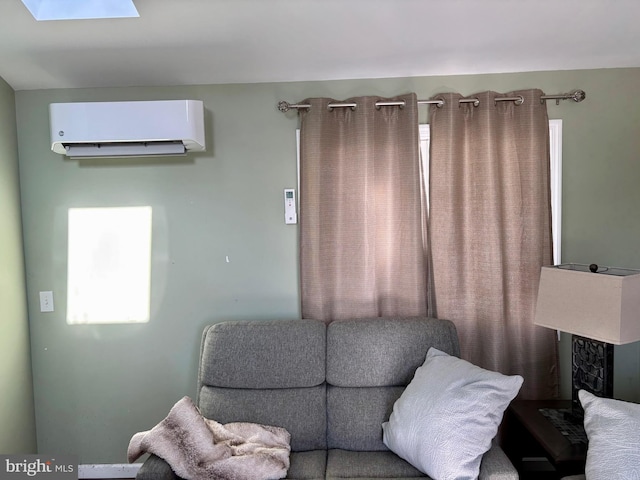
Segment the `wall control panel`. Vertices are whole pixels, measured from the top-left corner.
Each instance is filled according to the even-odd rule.
[[[295,189],[284,189],[285,220],[285,224],[297,224],[297,217],[296,202]]]

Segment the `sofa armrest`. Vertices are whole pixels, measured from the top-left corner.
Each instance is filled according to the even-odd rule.
[[[479,480],[518,480],[519,478],[517,471],[502,449],[495,443],[493,443],[491,449],[483,456],[480,468]]]
[[[182,478],[175,474],[167,462],[166,462],[161,458],[155,455],[151,454],[144,462],[140,468],[136,476],[136,480],[179,480]]]

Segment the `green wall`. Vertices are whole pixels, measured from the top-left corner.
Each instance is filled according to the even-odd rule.
[[[588,98],[582,104],[548,102],[551,118],[564,118],[564,173],[563,244],[564,261],[640,267],[640,232],[639,207],[640,69],[603,70],[269,84],[192,86],[188,87],[21,91],[16,94],[23,214],[39,450],[77,453],[83,463],[123,462],[131,434],[154,426],[182,395],[194,396],[200,333],[206,324],[229,319],[295,318],[299,317],[297,227],[284,225],[282,190],[296,184],[295,149],[296,115],[277,112],[278,100],[299,101],[310,96],[329,96],[339,99],[365,94],[387,96],[414,90],[421,99],[446,90],[468,94],[489,89],[499,91],[536,87],[553,94],[583,88]],[[144,325],[67,326],[65,322],[66,284],[66,214],[69,207],[150,205],[154,208],[152,296],[152,320]],[[47,108],[50,102],[169,99],[202,99],[206,106],[207,152],[183,160],[72,161],[50,152]],[[636,345],[617,349],[616,393],[623,398],[640,400],[640,354]],[[53,290],[56,312],[39,313],[38,291]],[[563,343],[563,375],[569,368],[565,339]],[[568,395],[569,385],[565,379],[562,393]]]
[[[36,449],[35,423],[28,322],[25,287],[24,257],[22,241],[22,230],[20,214],[20,201],[14,91],[0,77],[0,355],[0,453],[34,453]]]

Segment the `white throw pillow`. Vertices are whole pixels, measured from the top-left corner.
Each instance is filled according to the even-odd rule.
[[[618,400],[601,398],[581,389],[578,394],[581,403],[584,409],[584,426],[589,441],[585,471],[587,480],[640,479],[640,405]]]
[[[430,347],[423,365],[416,370],[414,377],[394,406],[388,422],[383,423],[383,440],[389,449],[424,473],[438,480],[474,480],[478,478],[482,457],[490,448],[506,408],[517,394],[523,382],[522,376],[509,376],[486,370]]]

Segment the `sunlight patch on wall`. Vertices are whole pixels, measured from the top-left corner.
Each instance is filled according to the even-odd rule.
[[[149,321],[150,311],[151,252],[152,236],[152,207],[138,207],[92,208],[70,208],[68,214],[68,263],[67,324],[95,324],[140,323]]]

